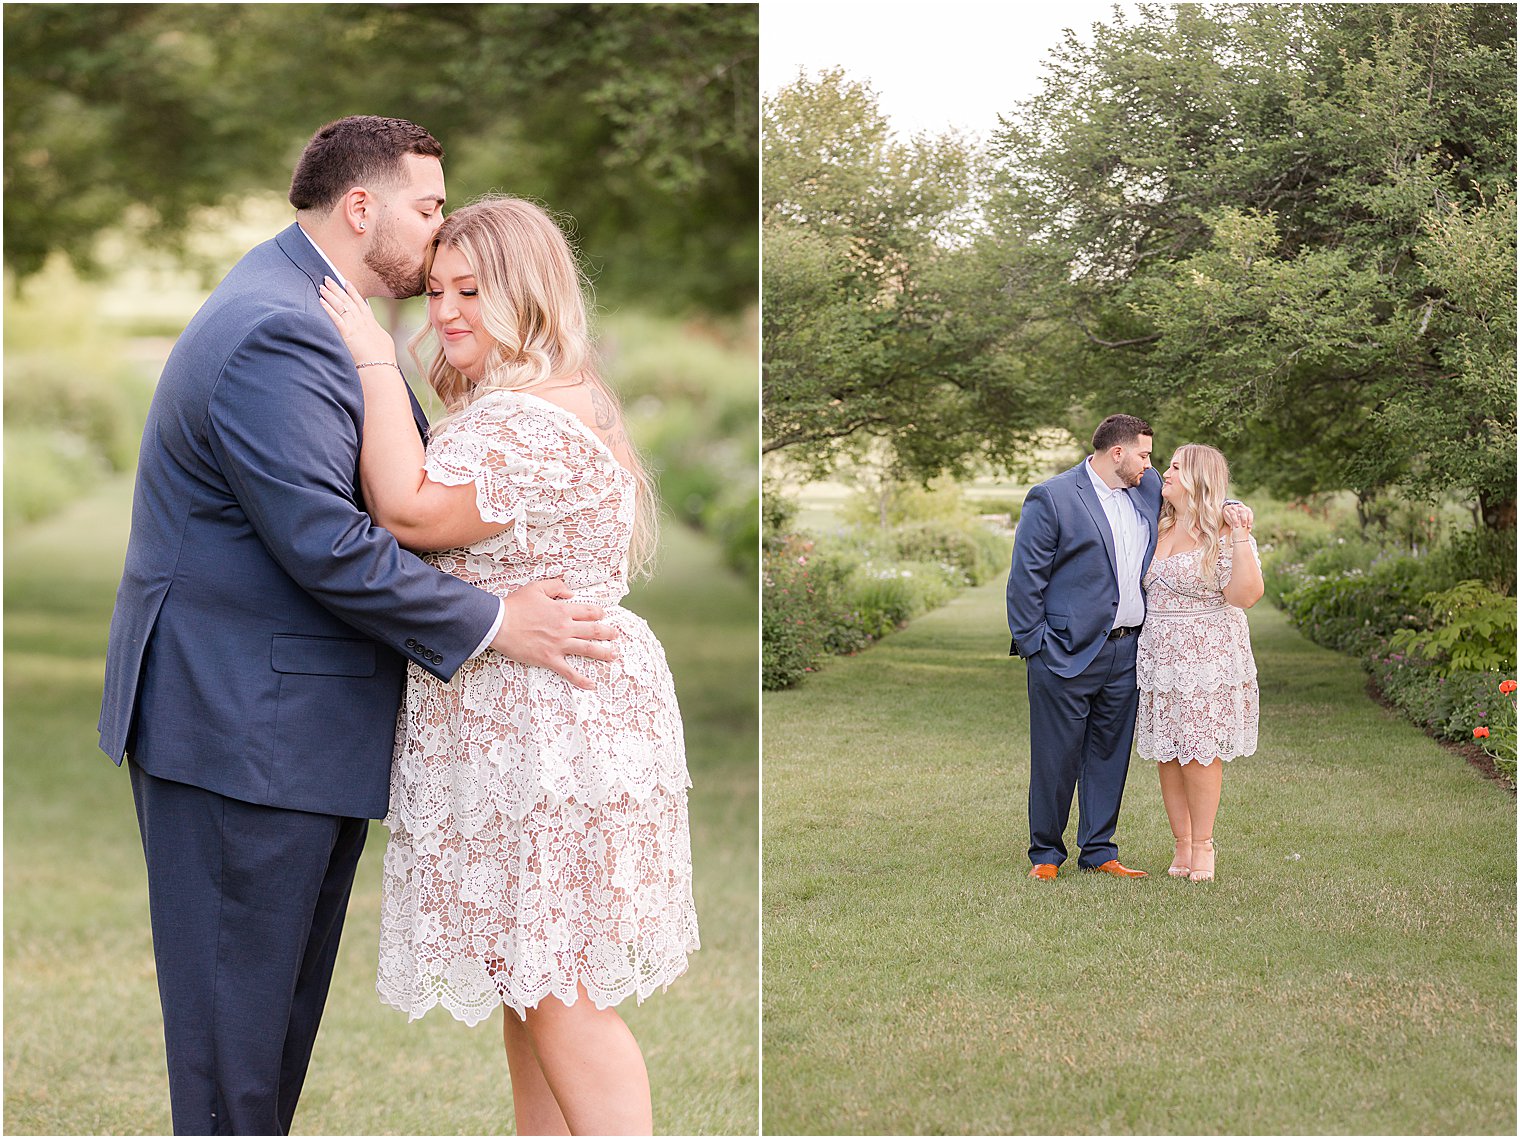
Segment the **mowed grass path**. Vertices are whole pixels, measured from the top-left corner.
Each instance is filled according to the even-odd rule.
[[[4,1073],[5,1131],[12,1134],[168,1134],[170,1125],[163,1042],[147,912],[146,883],[128,779],[96,749],[96,731],[105,640],[125,543],[131,487],[120,481],[50,522],[11,537],[5,552],[5,1032]],[[686,718],[697,904],[703,942],[686,975],[641,1006],[622,1006],[650,1067],[657,1131],[676,1134],[753,1134],[758,1126],[758,817],[756,624],[754,590],[720,568],[711,546],[672,523],[658,577],[629,600],[664,641]],[[374,991],[383,826],[374,823],[358,874],[330,999],[294,1126],[303,1134],[497,1134],[511,1131],[512,1114],[498,1016],[470,1030],[439,1009],[415,1023],[379,1003]]]
[[[1136,883],[1066,870],[1051,884],[1026,879],[1028,735],[1024,666],[1007,656],[1001,581],[971,591],[858,657],[834,661],[798,689],[764,698],[764,1130],[770,1134],[849,1133],[1474,1133],[1515,1134],[1516,799],[1368,698],[1357,663],[1308,643],[1265,603],[1250,614],[1263,691],[1260,751],[1229,766],[1218,825],[1219,881],[1203,886],[1166,878],[1172,846],[1152,763],[1133,760],[1118,837],[1122,860],[1152,873]]]

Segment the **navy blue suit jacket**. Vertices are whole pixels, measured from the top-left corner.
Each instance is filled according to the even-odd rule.
[[[141,446],[126,562],[110,630],[100,727],[100,746],[118,765],[126,752],[148,773],[257,804],[350,817],[382,817],[386,811],[390,762],[407,657],[446,680],[482,641],[499,611],[498,599],[424,564],[373,523],[363,508],[358,472],[364,397],[350,354],[318,303],[317,285],[330,270],[295,224],[242,257],[179,337],[157,387]]]
[[[1095,658],[1113,624],[1119,600],[1116,552],[1108,520],[1084,467],[1086,458],[1078,465],[1033,487],[1027,495],[1016,530],[1012,562],[1006,593],[1008,622],[1017,654],[1027,659],[1037,653],[1056,676],[1078,676]],[[1142,576],[1155,550],[1162,481],[1154,469],[1147,469],[1139,485],[1127,491],[1145,527],[1146,544],[1142,562]]]

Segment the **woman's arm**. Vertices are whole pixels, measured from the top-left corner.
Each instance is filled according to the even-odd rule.
[[[360,481],[368,511],[375,522],[393,533],[400,545],[413,550],[448,549],[467,545],[501,531],[502,523],[483,521],[478,511],[475,482],[449,486],[431,481],[423,470],[424,452],[392,338],[375,319],[365,299],[350,285],[346,293],[330,282],[321,287],[322,304],[344,338],[359,370],[366,405],[360,460]]]
[[[1232,569],[1229,582],[1222,588],[1223,599],[1229,604],[1245,610],[1251,607],[1264,595],[1264,584],[1261,567],[1252,546],[1250,516],[1241,514],[1241,508],[1233,504],[1225,508],[1226,531],[1223,539],[1230,544]]]

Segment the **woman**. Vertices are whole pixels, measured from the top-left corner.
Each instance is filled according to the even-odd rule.
[[[579,599],[602,605],[620,635],[616,662],[586,660],[580,671],[596,685],[586,692],[546,669],[524,666],[489,650],[465,664],[449,685],[411,666],[393,766],[378,986],[382,999],[416,1018],[438,1003],[471,1025],[504,1003],[504,1039],[519,1134],[651,1133],[650,1093],[641,1051],[613,1006],[632,993],[640,1000],[680,975],[699,940],[692,896],[683,733],[664,654],[645,622],[619,606],[630,570],[645,567],[652,542],[653,495],[622,425],[616,402],[595,372],[578,267],[563,234],[543,210],[519,199],[491,198],[457,211],[439,229],[426,260],[428,323],[410,347],[437,339],[427,378],[449,412],[423,448],[392,342],[355,291],[324,287],[323,302],[355,357],[366,396],[360,480],[373,518],[444,569],[500,595],[533,580],[562,576]]]
[[[1144,579],[1148,612],[1138,640],[1136,672],[1140,695],[1136,727],[1136,749],[1143,758],[1157,760],[1163,799],[1175,841],[1175,856],[1167,873],[1196,882],[1213,881],[1215,868],[1213,829],[1222,787],[1222,761],[1255,753],[1260,702],[1245,613],[1263,594],[1262,572],[1247,517],[1238,506],[1224,504],[1229,475],[1225,457],[1213,447],[1188,443],[1177,450],[1164,474],[1156,550]]]

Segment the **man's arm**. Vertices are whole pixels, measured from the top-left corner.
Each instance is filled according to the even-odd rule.
[[[1027,495],[1016,529],[1011,567],[1006,592],[1008,626],[1020,656],[1030,657],[1041,649],[1046,630],[1044,597],[1059,541],[1059,522],[1047,488],[1038,484]]]
[[[341,619],[446,681],[478,647],[503,609],[498,598],[431,567],[401,549],[389,533],[375,526],[353,499],[353,480],[358,461],[361,397],[351,362],[320,314],[274,313],[252,332],[227,361],[211,400],[205,432],[221,469],[258,539],[292,579]],[[492,646],[526,663],[546,665],[586,687],[563,660],[566,652],[607,659],[616,654],[603,640],[614,634],[594,623],[602,615],[598,607],[560,602],[553,585],[545,582],[506,602],[506,614]]]

